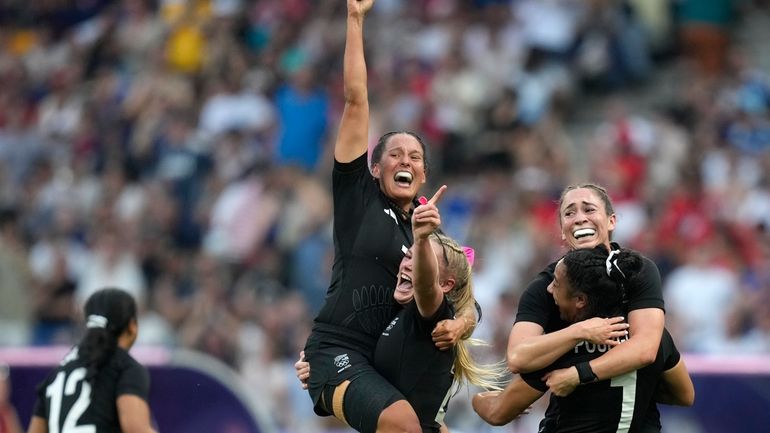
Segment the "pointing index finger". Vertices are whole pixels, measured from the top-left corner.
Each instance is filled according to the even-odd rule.
[[[429,203],[433,205],[434,205],[439,201],[447,187],[446,185],[442,185],[428,202]]]

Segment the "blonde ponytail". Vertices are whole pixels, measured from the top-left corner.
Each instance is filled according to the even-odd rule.
[[[510,375],[504,360],[493,364],[478,364],[471,354],[470,346],[489,346],[485,341],[468,338],[460,341],[455,348],[454,373],[455,380],[459,386],[468,383],[490,390],[499,390],[503,389]],[[464,311],[476,308],[476,301],[473,293],[472,270],[464,251],[454,240],[441,233],[434,233],[433,236],[444,250],[447,271],[455,278],[455,285],[446,295],[448,301],[453,307],[456,312]]]

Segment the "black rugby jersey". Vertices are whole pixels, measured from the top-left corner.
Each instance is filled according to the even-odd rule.
[[[393,205],[381,191],[376,180],[369,171],[367,164],[367,154],[363,155],[348,164],[335,161],[333,170],[334,240],[335,255],[331,280],[324,303],[315,321],[310,340],[333,344],[358,350],[365,354],[372,354],[379,335],[400,309],[393,297],[399,265],[406,252],[412,244],[411,218],[402,217],[400,210]]]
[[[49,432],[64,432],[78,426],[97,433],[121,433],[116,401],[119,396],[129,394],[138,396],[146,401],[149,393],[149,375],[145,367],[140,364],[124,350],[118,347],[111,357],[97,374],[92,383],[85,382],[86,368],[85,362],[77,354],[77,348],[73,349],[37,388],[37,398],[33,414],[48,420]]]
[[[655,406],[654,394],[663,372],[675,366],[679,361],[680,355],[668,331],[664,329],[656,360],[651,364],[643,368],[611,379],[578,386],[568,397],[554,397],[558,404],[559,411],[555,424],[549,431],[557,433],[639,433],[644,426],[646,432],[651,426],[660,429],[659,421],[650,419],[650,408]],[[549,389],[540,378],[548,371],[567,367],[599,357],[609,348],[581,342],[575,349],[567,353],[552,365],[542,371],[524,374],[521,377],[532,387],[544,392]]]
[[[399,390],[414,409],[418,416],[424,432],[438,432],[442,418],[440,411],[447,403],[453,379],[452,368],[455,356],[454,349],[443,351],[436,348],[431,336],[431,332],[439,321],[453,318],[453,310],[445,299],[432,318],[422,318],[414,301],[406,305],[383,331],[378,341],[375,353],[374,365],[378,372]]]
[[[558,307],[555,303],[552,295],[546,289],[553,279],[557,261],[550,264],[530,282],[521,296],[515,322],[531,322],[536,323],[543,327],[545,333],[557,331],[567,327],[569,323],[561,319]],[[647,257],[642,256],[643,262],[642,268],[632,280],[632,284],[627,284],[627,311],[648,308],[659,308],[664,310],[661,279],[657,265]],[[558,413],[558,403],[552,396],[544,418],[541,427],[550,426],[552,418]],[[656,405],[651,405],[648,419],[649,425],[660,425],[658,409]],[[553,431],[550,427],[542,429],[540,433],[549,433]],[[619,244],[613,243],[611,248],[616,249],[620,248]]]
[[[516,322],[533,322],[543,326],[545,334],[551,332],[565,328],[570,324],[560,318],[559,310],[547,288],[553,279],[554,271],[557,261],[550,264],[534,279],[529,284],[521,296],[516,318]],[[626,285],[628,302],[627,307],[628,311],[647,308],[659,308],[664,311],[661,279],[658,269],[654,262],[646,257],[642,256],[643,264],[638,274]]]

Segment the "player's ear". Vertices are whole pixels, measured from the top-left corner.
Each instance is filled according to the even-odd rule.
[[[450,277],[440,282],[441,289],[444,294],[449,293],[455,286],[456,282],[454,278]]]
[[[371,168],[371,172],[374,178],[379,179],[381,175],[381,168],[379,163],[374,163]]]
[[[587,296],[583,293],[577,293],[575,297],[576,302],[575,304],[576,308],[581,309],[586,307],[587,305]]]

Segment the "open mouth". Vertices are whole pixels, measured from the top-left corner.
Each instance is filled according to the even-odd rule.
[[[580,239],[584,237],[593,236],[596,232],[596,230],[591,228],[581,228],[583,229],[574,230],[573,235],[575,239]]]
[[[405,171],[397,171],[394,177],[396,184],[407,187],[411,185],[413,181],[413,176],[411,172]]]
[[[413,285],[411,277],[404,273],[400,273],[398,283],[395,290],[402,292],[407,292],[411,290]]]

